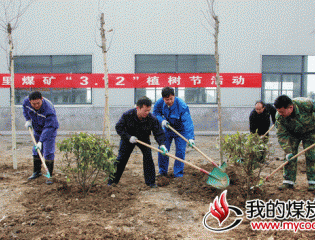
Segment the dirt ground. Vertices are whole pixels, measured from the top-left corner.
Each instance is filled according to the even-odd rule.
[[[100,181],[85,198],[82,193],[73,183],[67,183],[64,176],[58,167],[62,157],[57,150],[54,180],[54,185],[45,185],[45,176],[32,181],[26,179],[32,174],[31,139],[26,135],[20,135],[17,140],[18,164],[18,170],[13,169],[11,150],[11,136],[0,136],[1,141],[0,172],[0,239],[138,239],[284,239],[314,239],[314,231],[299,231],[295,234],[293,230],[281,231],[255,231],[251,229],[250,222],[244,214],[242,223],[233,230],[222,233],[214,233],[203,227],[203,218],[209,210],[209,206],[222,191],[207,184],[207,175],[187,165],[185,167],[185,173],[183,178],[157,179],[159,187],[154,189],[147,187],[144,183],[141,152],[137,147],[134,151],[119,184],[115,187],[108,187],[105,182]],[[277,172],[272,179],[264,184],[252,197],[266,202],[270,199],[278,199],[283,201],[294,200],[309,200],[314,201],[314,194],[306,191],[307,185],[305,170],[305,156],[299,158],[296,189],[292,190],[280,191],[276,187],[282,183],[282,171]],[[246,196],[245,191],[245,181],[231,164],[226,159],[228,166],[227,170],[231,183],[227,188],[227,204],[238,207],[245,213]],[[196,136],[196,146],[215,161],[219,162],[219,153],[216,147],[216,136]],[[272,161],[265,169],[262,175],[267,176],[282,163],[283,153],[278,144],[276,138],[272,136],[270,140],[273,144],[275,150],[272,156]],[[186,159],[197,166],[208,171],[213,169],[212,165],[195,150],[187,148]],[[118,151],[119,136],[113,136],[116,154]],[[157,153],[153,152],[157,173]],[[170,159],[170,174],[172,171],[173,159]],[[215,219],[207,224],[218,225]],[[58,136],[57,140],[61,140],[68,136]],[[169,153],[176,153],[173,147]],[[153,146],[157,146],[153,139]]]

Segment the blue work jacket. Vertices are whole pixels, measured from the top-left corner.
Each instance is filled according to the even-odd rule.
[[[194,139],[194,127],[188,106],[187,105],[183,100],[177,97],[175,97],[174,104],[170,107],[167,106],[164,101],[162,97],[156,102],[154,106],[153,113],[159,121],[160,123],[164,120],[167,120],[173,128],[183,135],[185,138],[190,139]],[[166,129],[166,132],[171,131],[173,131],[169,129]]]
[[[32,122],[32,126],[36,135],[40,135],[39,141],[42,142],[52,137],[56,137],[57,131],[58,127],[59,129],[59,124],[56,116],[56,112],[54,107],[53,105],[48,99],[44,98],[43,99],[42,105],[40,109],[36,111],[31,105],[30,100],[29,102],[29,97],[26,97],[23,102],[23,114],[26,120],[26,121],[31,120]]]

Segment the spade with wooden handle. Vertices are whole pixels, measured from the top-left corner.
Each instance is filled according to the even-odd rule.
[[[210,173],[203,169],[188,162],[169,153],[165,153],[165,155],[166,155],[177,160],[186,164],[208,175],[209,177],[208,176],[207,184],[219,189],[226,188],[228,185],[229,187],[229,178],[227,174],[222,172],[217,168],[214,168]],[[163,151],[148,144],[139,140],[136,140],[137,142],[143,145],[161,153],[163,153]]]
[[[41,151],[38,148],[37,151],[39,155],[41,161],[46,172],[47,173],[43,175],[46,176],[44,177],[51,178],[49,171],[46,164],[45,165],[45,160],[43,156],[42,155]],[[30,133],[32,140],[35,146],[37,144],[31,127],[28,128],[28,129]]]

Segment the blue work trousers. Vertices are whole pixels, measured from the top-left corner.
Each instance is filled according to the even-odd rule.
[[[168,151],[170,151],[171,144],[173,139],[174,139],[176,148],[176,151],[175,156],[184,160],[185,158],[186,145],[186,141],[184,140],[176,134],[172,132],[166,131],[165,136],[166,138],[165,145]],[[159,173],[162,174],[167,174],[169,165],[169,158],[168,156],[164,156],[160,153],[159,152],[158,157]],[[174,174],[174,177],[183,177],[184,171],[184,163],[181,162],[177,160],[174,161],[174,166],[173,170]]]
[[[55,154],[55,142],[57,133],[48,139],[43,142],[42,143],[42,148],[41,152],[45,160],[54,160]],[[34,135],[36,142],[38,142],[41,135],[35,132]],[[38,156],[38,154],[34,147],[33,150],[33,156]]]

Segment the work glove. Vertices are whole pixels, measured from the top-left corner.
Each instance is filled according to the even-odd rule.
[[[34,147],[35,151],[37,151],[37,149],[41,151],[42,149],[42,142],[39,141]]]
[[[30,120],[26,121],[25,126],[27,129],[30,128],[32,128],[32,122],[33,121]]]
[[[130,143],[135,144],[136,144],[138,139],[136,138],[138,137],[132,136],[131,136],[129,140]]]
[[[163,120],[162,123],[162,127],[164,128],[168,128],[169,122],[167,120]]]
[[[167,152],[168,154],[168,151],[165,146],[166,145],[162,145],[158,148],[164,152],[162,153],[161,154],[165,156],[166,154]]]
[[[291,153],[289,154],[287,154],[285,158],[286,161],[290,161],[293,156],[293,154]]]
[[[194,139],[189,139],[188,142],[189,140],[189,144],[187,144],[191,147],[194,147],[195,145]]]

